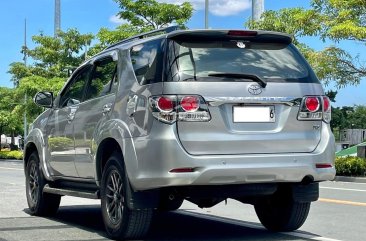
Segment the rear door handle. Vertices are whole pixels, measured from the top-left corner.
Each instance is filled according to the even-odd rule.
[[[130,96],[127,104],[127,113],[129,117],[132,117],[136,111],[137,109],[138,98],[140,98],[136,95],[132,95],[134,96]]]
[[[110,104],[107,104],[103,106],[103,110],[102,111],[103,115],[105,115],[111,111],[112,110],[111,106],[112,108],[112,103],[108,103]]]
[[[74,120],[75,116],[75,112],[70,112],[72,113],[68,114],[67,119],[68,123],[70,123]]]

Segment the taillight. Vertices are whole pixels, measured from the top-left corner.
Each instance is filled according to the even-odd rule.
[[[183,110],[189,112],[193,112],[198,110],[200,104],[199,97],[195,96],[186,96],[182,98],[180,104]]]
[[[164,112],[171,112],[174,108],[174,104],[175,100],[170,97],[162,96],[163,97],[159,97],[157,102],[157,106],[159,109],[160,110]]]
[[[316,112],[320,107],[320,103],[318,97],[306,97],[305,101],[305,105],[308,111],[312,112]]]
[[[329,98],[326,96],[305,96],[302,100],[300,107],[300,109],[298,115],[298,120],[323,120],[327,123],[329,123],[331,119],[331,107]]]
[[[171,124],[177,121],[209,121],[211,118],[208,107],[203,98],[203,97],[195,95],[184,95],[186,96],[178,95],[163,95],[161,96],[153,96],[149,98],[150,108],[154,117],[162,122]]]
[[[330,123],[331,119],[331,107],[330,100],[327,96],[323,96],[323,119],[326,123]]]

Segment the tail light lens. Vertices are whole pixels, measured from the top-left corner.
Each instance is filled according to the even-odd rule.
[[[331,119],[331,107],[330,100],[327,96],[323,96],[323,119],[326,123],[330,123]]]
[[[186,96],[182,98],[180,104],[183,110],[187,112],[194,112],[198,110],[200,103],[200,101],[198,97],[196,96]]]
[[[180,95],[163,95],[161,96],[153,96],[149,98],[150,108],[154,117],[160,121],[166,123],[171,124],[177,121],[209,121],[211,118],[207,105],[203,98],[203,97],[195,95],[184,96]]]
[[[322,120],[326,122],[326,123],[330,123],[331,117],[331,107],[329,98],[326,96],[305,96],[302,100],[300,107],[300,109],[298,115],[298,120]]]
[[[319,98],[317,97],[307,97],[305,100],[305,106],[308,111],[313,112],[317,112],[315,111],[319,110],[320,106]]]
[[[157,101],[157,107],[160,111],[165,112],[171,112],[174,108],[174,98],[172,98],[168,96],[167,97],[163,96],[161,97],[159,97]]]

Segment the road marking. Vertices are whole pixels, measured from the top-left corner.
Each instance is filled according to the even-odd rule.
[[[341,188],[330,187],[319,187],[322,189],[326,189],[337,190],[352,191],[362,192],[366,192],[366,190],[358,189]]]
[[[366,206],[366,203],[361,202],[357,202],[342,200],[333,199],[319,198],[319,201],[324,202],[340,204],[348,205],[359,206]]]
[[[25,169],[15,168],[10,168],[4,167],[0,167],[0,169],[11,170],[17,170],[22,171]]]
[[[207,219],[212,221],[223,222],[234,225],[250,228],[262,230],[266,230],[262,225],[233,219],[222,217],[206,214],[204,214],[196,212],[187,211],[183,210],[179,210],[178,213],[182,213],[196,218],[201,218]],[[311,234],[300,232],[302,231],[295,231],[291,232],[280,232],[280,234],[302,238],[311,240],[322,241],[341,241],[341,240],[329,238]]]

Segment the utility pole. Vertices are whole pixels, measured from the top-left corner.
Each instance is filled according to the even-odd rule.
[[[209,26],[208,22],[209,8],[209,1],[207,0],[205,0],[205,29],[206,29],[210,28],[207,26]]]
[[[24,59],[23,57],[25,68],[27,65],[27,23],[25,18],[24,33]],[[24,114],[23,113],[24,123],[24,141],[27,135],[27,118],[26,111],[24,108]],[[26,108],[27,96],[27,94],[25,94],[24,99],[24,107],[25,109]]]
[[[55,0],[55,8],[54,25],[54,37],[56,38],[58,34],[58,30],[59,32],[61,29],[61,5],[60,0]]]
[[[264,11],[264,0],[252,0],[252,20],[257,21],[259,21]]]

